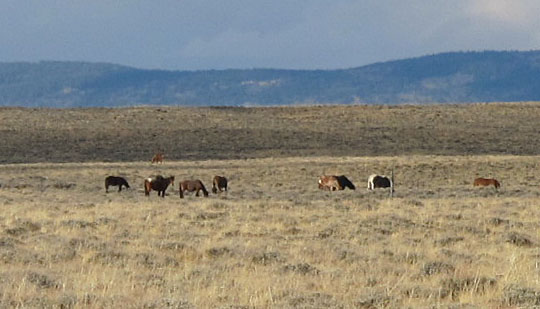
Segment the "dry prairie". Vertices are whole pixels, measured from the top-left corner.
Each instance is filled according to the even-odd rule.
[[[279,157],[358,156],[451,155],[483,155],[487,154],[522,155],[540,155],[540,144],[538,124],[540,120],[540,103],[491,103],[487,104],[406,106],[321,106],[254,108],[213,107],[204,108],[150,107],[83,109],[50,109],[0,108],[0,163],[59,162],[132,162],[149,160],[156,151],[163,151],[169,161]]]
[[[100,308],[109,307],[138,308],[507,308],[540,306],[540,182],[537,131],[540,103],[521,104],[477,104],[458,106],[405,106],[401,107],[333,106],[282,108],[143,108],[79,110],[0,109],[0,131],[4,142],[0,144],[0,299],[0,307]],[[143,196],[143,179],[154,174],[174,175],[177,180],[199,178],[209,187],[212,176],[220,173],[230,179],[230,192],[199,199],[191,194],[180,200],[176,183],[165,198]],[[358,189],[332,192],[317,190],[317,177],[322,174],[345,174]],[[372,173],[389,173],[394,170],[397,191],[392,199],[386,191],[367,192],[366,179]],[[108,175],[125,176],[133,188],[120,192],[104,193],[104,178]],[[496,177],[503,183],[501,189],[471,187],[474,177]],[[157,148],[166,152],[165,164],[152,166],[149,161]]]
[[[401,308],[440,307],[447,308],[526,307],[540,304],[539,196],[538,156],[413,156],[368,158],[354,157],[282,158],[170,162],[157,166],[147,162],[113,163],[15,164],[2,166],[0,197],[0,262],[2,266],[0,285],[0,304],[5,307],[29,307],[236,308]],[[177,179],[199,178],[208,185],[213,174],[224,174],[230,178],[230,192],[203,198],[190,195],[180,200],[176,185],[164,199],[154,194],[145,198],[142,188],[143,178],[157,173],[175,175]],[[386,191],[369,192],[365,189],[367,176],[374,171],[386,172],[394,168],[397,194],[390,200]],[[357,190],[330,192],[317,190],[317,174],[346,174],[357,186]],[[127,177],[133,188],[125,191],[105,193],[102,180],[110,173]],[[501,189],[471,187],[475,175],[497,175],[503,184]]]

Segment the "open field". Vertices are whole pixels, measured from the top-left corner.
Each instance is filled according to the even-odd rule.
[[[322,156],[237,160],[167,161],[161,166],[146,162],[4,164],[0,169],[0,307],[11,307],[238,308],[510,308],[540,306],[540,176],[537,156],[413,156],[354,157]],[[177,184],[164,199],[155,196],[145,197],[142,188],[143,178],[158,173],[184,178],[201,178],[209,188],[212,175],[223,174],[230,178],[230,193],[201,198],[190,195],[180,200]],[[356,191],[327,192],[317,190],[317,175],[324,174],[346,174],[358,186]],[[397,194],[390,200],[386,191],[366,192],[367,176],[373,172],[388,173],[394,168]],[[103,182],[105,175],[124,175],[133,187],[129,191],[104,193]],[[477,176],[498,177],[503,187],[497,192],[492,188],[472,188],[472,180]]]
[[[415,106],[329,106],[257,108],[206,108],[144,107],[109,109],[40,109],[0,108],[0,307],[102,308],[106,307],[159,308],[504,308],[540,306],[540,128],[540,103],[484,104]],[[230,181],[230,192],[205,198],[178,198],[178,180],[199,177],[209,188],[212,175],[226,175]],[[143,179],[154,174],[175,175],[177,182],[165,198],[143,196]],[[317,176],[324,174],[346,175],[358,188],[354,191],[329,192],[317,190]],[[389,173],[395,171],[396,195],[390,200],[387,191],[367,192],[366,179],[372,173]],[[104,193],[104,181],[107,175],[125,176],[132,186],[128,191]],[[501,189],[471,187],[474,177],[495,177],[503,183]],[[150,157],[159,149],[166,154],[164,165],[150,165]]]
[[[149,160],[156,151],[163,150],[167,160],[236,159],[274,157],[360,156],[445,155],[476,155],[495,154],[540,155],[539,123],[540,119],[540,103],[492,103],[486,104],[406,106],[329,106],[250,108],[217,108],[141,107],[109,109],[42,109],[0,108],[0,163],[59,162],[133,162]]]

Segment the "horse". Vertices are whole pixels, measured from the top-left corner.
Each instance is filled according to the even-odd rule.
[[[108,190],[109,186],[117,186],[119,187],[118,192],[121,192],[122,188],[122,186],[125,186],[126,188],[130,188],[129,184],[128,183],[124,178],[115,176],[109,176],[105,178],[105,185],[106,193],[108,193]]]
[[[144,184],[145,196],[149,196],[151,190],[154,190],[158,192],[158,196],[162,195],[161,196],[164,198],[166,189],[170,185],[174,185],[174,181],[175,177],[171,176],[166,178],[160,175],[156,175],[158,176],[146,178]]]
[[[192,192],[196,191],[196,196],[199,196],[199,191],[201,191],[202,190],[205,197],[208,197],[208,192],[202,182],[203,181],[197,180],[185,180],[179,183],[179,192],[180,198],[183,198],[184,196],[183,192],[185,191]]]
[[[153,163],[163,163],[164,154],[160,152],[158,153],[156,153],[153,157],[151,161]]]
[[[384,175],[381,175],[373,174],[369,176],[368,181],[367,189],[369,190],[373,190],[376,188],[391,188],[392,186],[392,182],[390,178]]]
[[[500,182],[495,179],[480,178],[476,178],[474,181],[473,186],[486,186],[493,185],[497,190],[500,186]]]
[[[346,188],[348,188],[355,191],[355,187],[352,183],[347,177],[343,175],[339,176],[329,175],[324,175],[319,177],[318,184],[319,189],[324,190],[334,191],[339,190],[343,190]]]
[[[227,178],[223,176],[214,176],[213,181],[212,191],[215,195],[216,194],[218,190],[218,188],[220,192],[227,191],[227,187],[228,183]]]

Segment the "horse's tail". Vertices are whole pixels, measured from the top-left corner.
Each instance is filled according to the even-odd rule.
[[[212,191],[214,194],[217,194],[217,185],[218,179],[214,178],[213,180]]]
[[[145,195],[148,196],[149,196],[149,195],[151,188],[151,182],[147,179],[145,179],[144,185]]]
[[[180,182],[179,187],[179,194],[180,198],[184,198],[182,184],[182,182]]]

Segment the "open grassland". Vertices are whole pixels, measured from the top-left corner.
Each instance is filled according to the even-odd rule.
[[[166,161],[163,165],[152,165],[148,162],[4,164],[0,166],[0,307],[118,308],[507,308],[540,306],[540,176],[537,156],[416,156],[358,157],[323,156],[237,160]],[[177,183],[164,199],[155,196],[145,197],[142,188],[144,178],[157,173],[176,176],[176,180],[199,177],[209,188],[212,175],[223,174],[230,178],[230,192],[205,198],[189,195],[180,200]],[[368,192],[365,188],[368,175],[374,172],[389,173],[392,168],[395,172],[396,190],[394,199],[387,198],[387,191]],[[323,174],[346,174],[358,189],[335,192],[317,190],[317,176]],[[104,193],[103,182],[106,175],[124,175],[133,187],[130,191]],[[503,184],[498,192],[491,188],[472,188],[472,181],[476,176],[497,177]]]
[[[492,103],[487,104],[406,106],[319,106],[297,107],[245,108],[219,107],[211,108],[145,107],[105,109],[44,109],[0,108],[0,163],[57,162],[132,162],[149,160],[156,151],[164,151],[167,160],[230,159],[303,156],[395,156],[421,154],[435,155],[492,154],[540,155],[540,127],[540,103]]]

